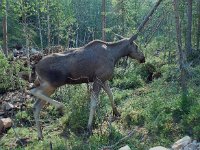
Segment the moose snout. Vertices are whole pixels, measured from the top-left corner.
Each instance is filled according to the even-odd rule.
[[[140,61],[140,63],[145,63],[145,57],[143,57]]]

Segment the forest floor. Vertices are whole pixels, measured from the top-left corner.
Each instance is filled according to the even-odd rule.
[[[178,77],[177,70],[173,69],[173,65],[164,65],[160,70],[163,76],[148,83],[146,83],[139,77],[137,69],[131,63],[128,68],[124,69],[120,67],[116,67],[115,74],[116,74],[111,82],[112,91],[119,111],[121,113],[121,117],[112,122],[112,112],[108,97],[104,92],[101,92],[100,99],[93,125],[93,133],[89,138],[86,133],[89,110],[89,96],[86,84],[72,86],[68,85],[59,88],[53,96],[54,99],[61,101],[65,104],[66,108],[63,116],[51,105],[46,105],[41,112],[41,122],[44,139],[38,142],[37,133],[33,116],[33,105],[35,98],[20,91],[20,90],[8,92],[0,96],[0,102],[10,102],[16,109],[7,113],[7,117],[11,118],[13,122],[13,126],[2,134],[0,138],[0,150],[13,149],[19,150],[24,149],[29,150],[33,149],[74,150],[84,150],[89,149],[93,150],[104,149],[112,149],[116,150],[125,145],[129,145],[131,149],[141,150],[148,149],[155,146],[161,145],[165,147],[170,147],[176,141],[186,135],[190,136],[194,139],[199,140],[200,130],[200,120],[199,116],[200,106],[199,79],[198,75],[192,78],[189,90],[191,102],[188,113],[184,113],[182,109],[181,92],[179,84],[176,80]],[[192,71],[196,73],[200,70],[199,66],[195,66]]]

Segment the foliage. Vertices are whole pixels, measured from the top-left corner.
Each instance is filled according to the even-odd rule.
[[[193,53],[186,56],[188,63],[184,64],[187,71],[188,85],[188,101],[184,104],[181,96],[180,71],[178,64],[178,60],[179,56],[176,49],[176,38],[175,31],[174,14],[171,1],[166,0],[160,7],[149,21],[144,30],[140,35],[137,41],[139,48],[144,52],[146,59],[146,64],[137,64],[129,60],[124,64],[122,63],[116,66],[114,76],[111,82],[111,86],[115,101],[121,114],[120,119],[113,122],[110,121],[112,110],[107,95],[102,91],[93,124],[93,134],[89,137],[86,136],[88,116],[89,114],[89,97],[88,90],[86,85],[68,85],[60,88],[53,96],[54,99],[61,101],[65,104],[66,108],[62,117],[59,111],[55,109],[52,105],[46,107],[41,113],[41,120],[43,124],[44,140],[38,143],[32,112],[32,103],[28,101],[27,110],[18,112],[15,117],[15,130],[10,130],[0,139],[0,147],[3,149],[48,149],[51,142],[54,149],[99,149],[106,145],[111,145],[117,142],[131,131],[135,130],[133,136],[118,144],[114,149],[118,149],[127,144],[133,149],[148,149],[153,146],[161,145],[169,147],[175,141],[184,135],[188,135],[195,139],[200,140],[200,120],[199,116],[200,108],[200,72],[199,49],[195,49],[197,44],[198,34],[197,34],[199,18],[197,1],[193,1],[193,7],[192,42]],[[21,1],[14,1],[8,0],[9,4],[8,15],[8,30],[9,48],[17,44],[26,45],[26,36],[29,34],[30,46],[40,47],[39,28],[38,21],[41,20],[41,31],[45,48],[47,45],[47,29],[50,24],[51,45],[61,44],[67,47],[76,47],[81,46],[94,39],[101,39],[101,0],[77,0]],[[106,31],[107,37],[106,41],[113,41],[115,37],[114,33],[120,34],[126,37],[131,36],[135,31],[154,3],[152,0],[145,1],[135,0],[110,0],[106,2]],[[18,77],[18,73],[23,70],[28,71],[27,68],[24,68],[21,61],[11,61],[11,57],[6,59],[0,51],[0,93],[15,89],[19,89],[23,84]],[[186,42],[187,6],[185,1],[180,0],[179,11],[181,17],[182,45]],[[27,139],[29,142],[22,146],[17,143],[16,132],[19,137]],[[3,34],[0,29],[0,45],[3,45]],[[157,79],[153,78],[154,73],[159,73],[162,75]],[[0,15],[0,23],[2,21],[4,14],[1,10]],[[157,23],[162,21],[160,27],[156,29]],[[48,14],[50,18],[49,25],[47,19]],[[48,5],[51,11],[46,10]],[[27,32],[24,31],[24,27],[27,27]],[[24,22],[26,17],[26,25]],[[152,77],[150,82],[149,77]]]
[[[19,78],[18,74],[20,71],[27,70],[24,66],[23,68],[22,62],[18,61],[13,62],[9,62],[2,52],[0,50],[0,93],[4,93],[5,91],[10,90],[18,89],[24,85],[24,82]]]
[[[121,89],[134,89],[139,87],[142,86],[143,83],[139,76],[136,73],[136,68],[135,70],[132,66],[128,71],[128,69],[124,69],[120,67],[118,68],[116,68],[116,73],[115,71],[116,76],[114,76],[113,85],[113,86],[117,87]]]

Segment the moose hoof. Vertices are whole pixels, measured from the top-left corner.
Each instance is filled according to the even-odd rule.
[[[38,141],[42,141],[43,140],[43,136],[38,136]]]
[[[90,127],[87,128],[87,134],[86,132],[87,137],[90,137],[93,133],[92,132],[92,128]]]
[[[121,116],[121,114],[116,110],[114,110],[113,113],[112,121],[118,120]]]
[[[60,108],[58,108],[56,109],[59,115],[60,116],[64,116],[65,112],[64,108],[62,107]]]
[[[118,118],[122,116],[121,115],[117,110],[117,109],[113,111],[113,116]]]

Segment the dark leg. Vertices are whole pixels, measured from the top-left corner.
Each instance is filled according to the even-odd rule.
[[[92,131],[92,123],[96,108],[99,96],[99,93],[101,89],[100,85],[96,82],[93,83],[93,88],[91,92],[91,100],[90,109],[90,113],[88,123],[88,129],[91,134]]]
[[[120,113],[118,111],[114,102],[113,95],[108,83],[108,81],[106,81],[105,83],[104,81],[103,88],[104,90],[107,94],[111,103],[111,104],[113,111],[113,115],[117,117],[121,116],[120,115]]]
[[[35,103],[33,107],[33,110],[35,121],[38,134],[38,138],[39,140],[43,139],[42,130],[39,122],[40,118],[40,111],[43,107],[45,103],[45,101],[41,100],[38,99]]]

